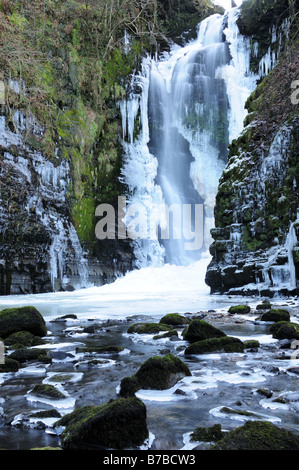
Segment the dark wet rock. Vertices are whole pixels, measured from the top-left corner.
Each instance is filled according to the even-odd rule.
[[[262,314],[259,320],[264,321],[271,321],[276,322],[285,321],[289,321],[290,319],[290,315],[288,311],[284,309],[271,309],[263,314]]]
[[[60,351],[56,350],[58,351],[49,351],[48,354],[49,357],[55,360],[57,360],[61,361],[66,359],[67,358],[72,358],[76,357],[72,354],[64,351]]]
[[[150,358],[142,364],[137,372],[133,376],[124,378],[121,382],[120,391],[120,396],[132,396],[140,389],[147,389],[164,390],[170,388],[185,376],[191,376],[191,373],[188,367],[181,359],[170,354],[166,354],[164,357],[156,356]]]
[[[50,321],[51,322],[64,322],[68,320],[69,319],[77,319],[77,316],[74,314],[67,314],[63,316],[62,316]]]
[[[268,301],[263,301],[262,303],[257,305],[256,308],[256,310],[266,310],[271,309],[271,303]]]
[[[61,418],[61,415],[58,410],[54,409],[50,409],[48,410],[44,410],[29,414],[29,417],[36,418]]]
[[[271,423],[262,421],[248,421],[242,426],[230,432],[213,446],[212,449],[217,450],[295,450],[299,450],[299,436],[287,430],[281,429]]]
[[[192,343],[202,340],[205,340],[211,338],[223,337],[226,336],[224,332],[203,320],[195,319],[190,322],[190,323],[182,333],[183,339]]]
[[[168,331],[173,329],[170,325],[166,325],[159,323],[138,323],[130,326],[127,331],[128,333],[149,334],[153,334],[158,333],[162,331]]]
[[[259,388],[257,391],[257,393],[266,397],[267,398],[271,398],[273,396],[273,392],[271,390],[267,389]]]
[[[40,336],[36,336],[31,333],[28,331],[19,331],[14,333],[13,333],[7,337],[4,341],[5,346],[9,346],[12,349],[19,349],[25,347],[37,346],[38,345],[43,344],[46,342]]]
[[[107,403],[101,406],[86,406],[66,415],[55,424],[66,427],[61,436],[61,444],[63,449],[70,450],[98,450],[110,448],[115,449],[137,448],[142,445],[149,435],[146,421],[146,408],[142,401],[134,397],[111,400]]]
[[[38,361],[44,363],[50,363],[51,359],[48,354],[44,349],[32,348],[34,349],[27,348],[24,348],[13,351],[11,354],[9,354],[8,358],[13,359],[19,362],[19,363],[23,363],[33,361]]]
[[[10,358],[6,357],[5,360],[4,364],[0,364],[0,373],[16,372],[19,370],[20,364],[17,360]]]
[[[35,307],[27,306],[28,307],[13,308],[5,309],[0,312],[0,337],[5,338],[14,333],[20,331],[27,331],[33,334],[33,335],[42,337],[47,334],[47,329],[46,324],[42,316],[39,312]]]
[[[244,343],[237,338],[231,337],[223,337],[219,338],[211,338],[206,340],[198,341],[192,344],[185,349],[185,355],[200,354],[204,354],[214,352],[225,352],[227,353],[236,352],[240,353],[244,351]]]
[[[260,344],[258,340],[245,340],[243,343],[245,348],[248,349],[255,349],[259,348]]]

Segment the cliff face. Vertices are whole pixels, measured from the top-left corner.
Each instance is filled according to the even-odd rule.
[[[120,180],[123,150],[121,141],[122,127],[119,103],[126,95],[131,73],[139,68],[142,56],[167,48],[172,40],[178,40],[189,27],[188,20],[194,25],[214,10],[210,1],[176,0],[163,1],[153,0],[86,0],[54,2],[50,0],[22,1],[0,0],[0,295],[44,292],[71,289],[91,283],[101,284],[132,268],[132,249],[128,240],[98,240],[95,235],[95,209],[101,203],[117,206],[117,197],[127,192]]]
[[[246,104],[249,113],[245,122],[245,129],[238,139],[231,143],[228,163],[220,180],[215,209],[215,220],[216,228],[211,232],[214,240],[210,250],[213,258],[207,270],[206,281],[212,292],[241,294],[245,295],[256,294],[272,296],[277,292],[288,295],[297,293],[299,264],[298,238],[299,232],[298,210],[299,134],[298,102],[294,94],[294,83],[298,77],[299,56],[298,51],[298,32],[293,2],[279,2],[255,1],[250,0],[244,3],[239,21],[240,32],[250,36],[252,44],[251,68],[255,73],[259,73],[261,78],[259,85]]]

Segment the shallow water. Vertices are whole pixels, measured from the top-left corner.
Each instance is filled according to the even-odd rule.
[[[41,311],[46,321],[49,332],[46,347],[54,357],[51,365],[31,364],[23,368],[16,374],[0,374],[0,405],[6,419],[0,417],[0,448],[16,450],[59,445],[59,438],[50,426],[57,419],[39,420],[40,429],[29,428],[38,424],[32,419],[24,421],[27,412],[56,408],[62,414],[84,405],[99,405],[117,397],[118,388],[122,378],[133,374],[148,357],[168,351],[179,356],[190,368],[192,376],[182,380],[168,391],[140,391],[136,394],[146,403],[148,427],[154,438],[151,448],[162,450],[185,449],[197,445],[204,450],[208,444],[196,443],[190,446],[189,435],[198,426],[208,426],[220,422],[223,429],[233,429],[252,417],[220,412],[223,407],[255,413],[254,419],[266,419],[280,426],[299,432],[299,411],[298,376],[288,371],[289,367],[297,366],[299,360],[279,359],[284,351],[278,349],[279,344],[269,333],[269,324],[255,321],[258,315],[253,308],[262,300],[221,296],[210,296],[205,286],[196,275],[199,266],[193,266],[188,269],[175,269],[169,266],[162,270],[152,268],[131,274],[111,285],[74,292],[0,298],[0,308],[23,305],[34,305]],[[184,349],[187,343],[180,338],[174,342],[168,339],[153,340],[152,335],[127,334],[127,329],[132,322],[157,321],[166,313],[173,312],[204,315],[204,319],[221,329],[227,334],[245,340],[253,337],[261,342],[258,351],[247,351],[243,354],[209,354],[198,356],[184,356]],[[66,394],[67,398],[58,401],[37,399],[30,392],[34,384],[44,382],[53,384]],[[112,344],[124,346],[124,351],[119,354],[95,354],[90,358],[76,352],[76,347],[83,345],[103,346]],[[247,302],[253,309],[253,313],[248,315],[227,315],[228,306]],[[292,320],[299,322],[299,310],[293,299],[286,301],[276,299],[271,302],[292,307]],[[56,322],[52,320],[69,313],[75,313],[78,319]],[[272,389],[273,395],[269,400],[255,391],[259,388]],[[92,334],[84,333],[82,328],[94,324],[99,328]],[[274,399],[284,394],[288,400],[286,404],[276,403]],[[92,366],[88,360],[92,358],[100,361]]]

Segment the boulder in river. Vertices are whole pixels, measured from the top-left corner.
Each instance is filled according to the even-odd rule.
[[[239,338],[228,337],[215,338],[211,338],[206,340],[198,341],[192,344],[185,349],[185,355],[200,354],[204,354],[214,352],[225,352],[229,353],[233,352],[242,353],[245,347],[243,342]]]
[[[66,427],[61,435],[61,445],[64,450],[88,450],[119,449],[136,448],[140,447],[149,436],[146,419],[146,408],[142,401],[135,397],[112,400],[105,404],[100,406],[87,406],[79,408],[71,413],[64,416],[55,425]]]
[[[284,321],[288,321],[290,320],[290,316],[289,312],[285,309],[270,309],[270,310],[262,314],[259,320],[264,321],[270,321],[277,322]]]
[[[140,389],[147,389],[164,390],[172,387],[185,376],[191,376],[191,373],[188,367],[181,359],[170,354],[166,354],[164,357],[156,356],[150,358],[142,364],[137,373],[130,377],[126,377],[121,381],[120,394],[122,396],[132,396]]]
[[[185,329],[182,334],[184,340],[188,341],[191,343],[211,338],[224,337],[226,336],[224,332],[205,321],[204,320],[194,319],[190,323]]]
[[[3,309],[5,310],[0,311],[0,337],[4,339],[13,333],[20,331],[27,331],[33,334],[33,335],[42,337],[47,334],[47,328],[44,319],[40,313],[35,307],[29,306],[24,306],[26,307]]]
[[[248,421],[242,426],[230,432],[222,439],[215,444],[211,449],[218,450],[299,450],[299,436],[287,430],[282,429],[268,422],[262,421]]]

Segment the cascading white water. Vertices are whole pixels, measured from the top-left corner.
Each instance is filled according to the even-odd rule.
[[[199,26],[197,39],[181,48],[176,47],[159,60],[145,59],[142,73],[133,80],[134,91],[127,100],[120,104],[123,119],[125,159],[123,170],[124,181],[129,186],[129,204],[140,204],[150,216],[150,223],[144,229],[141,237],[135,237],[134,242],[137,268],[165,264],[187,265],[205,257],[211,242],[210,230],[214,225],[213,215],[218,182],[226,162],[228,143],[242,131],[246,111],[243,104],[255,87],[257,78],[249,72],[250,43],[240,35],[237,25],[239,9],[235,7],[224,16],[216,14],[203,21]],[[134,140],[134,129],[138,123],[140,129],[139,137]],[[135,91],[141,88],[141,94]]]

